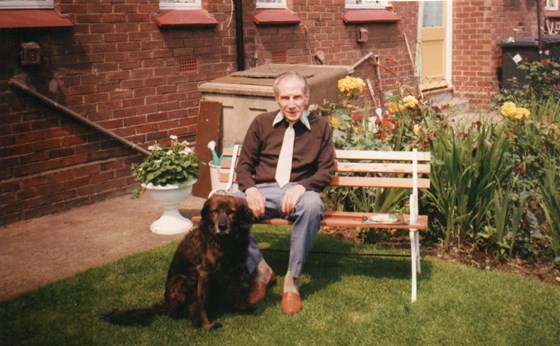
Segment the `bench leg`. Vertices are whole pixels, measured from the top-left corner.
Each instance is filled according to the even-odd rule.
[[[419,273],[419,247],[418,232],[415,230],[410,230],[410,234],[409,234],[411,246],[411,271],[412,277],[411,298],[411,302],[415,302],[417,298],[417,273]]]
[[[421,262],[420,260],[421,256],[420,251],[419,234],[416,230],[415,233],[415,239],[416,253],[417,269],[417,273],[420,274],[421,272]]]

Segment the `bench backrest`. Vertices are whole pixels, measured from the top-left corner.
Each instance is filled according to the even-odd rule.
[[[362,187],[380,188],[380,187],[413,189],[415,194],[418,189],[430,188],[430,181],[429,176],[431,168],[430,162],[431,158],[430,152],[420,152],[416,151],[404,152],[353,150],[335,150],[336,159],[335,166],[335,175],[332,180],[331,186]],[[237,159],[241,146],[225,148],[222,155],[220,182],[226,182],[230,179],[235,182],[235,173],[230,177],[230,170],[232,163],[232,158]]]

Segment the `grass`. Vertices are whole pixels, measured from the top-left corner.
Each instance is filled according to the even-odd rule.
[[[281,282],[272,289],[266,299],[250,314],[225,314],[219,318],[225,327],[210,333],[192,327],[188,321],[176,321],[162,315],[149,327],[122,327],[108,324],[99,317],[114,308],[127,308],[148,306],[161,298],[167,267],[178,241],[80,274],[0,303],[0,345],[259,345],[538,345],[560,345],[560,289],[534,280],[505,273],[479,270],[436,260],[423,260],[417,302],[410,303],[410,263],[408,257],[391,257],[327,254],[323,252],[352,253],[376,253],[395,254],[390,250],[379,249],[321,235],[307,263],[301,286],[304,309],[294,316],[286,316],[280,311]],[[288,249],[289,233],[284,229],[257,225],[254,232],[264,248]],[[288,253],[284,251],[265,251],[264,256],[278,274],[285,273]]]

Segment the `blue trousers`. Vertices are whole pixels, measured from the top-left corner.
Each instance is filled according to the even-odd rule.
[[[276,183],[268,183],[266,184],[260,184],[256,186],[265,197],[265,218],[286,218],[293,222],[292,227],[288,268],[292,276],[299,277],[308,255],[316,239],[320,226],[320,222],[324,214],[323,204],[319,193],[314,191],[306,191],[300,198],[291,214],[287,216],[281,212],[282,198],[285,192],[297,183],[289,183],[282,188]],[[255,269],[257,265],[263,258],[254,235],[251,232],[251,238],[247,263],[248,270],[252,273]],[[234,196],[246,199],[245,193],[241,192],[235,192]]]

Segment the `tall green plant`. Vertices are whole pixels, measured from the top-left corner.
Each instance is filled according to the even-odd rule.
[[[513,257],[520,228],[522,224],[522,218],[525,210],[521,207],[526,203],[526,196],[524,195],[521,200],[516,202],[516,198],[512,198],[513,189],[511,185],[504,189],[500,188],[495,192],[492,211],[494,224],[489,224],[485,226],[482,232],[478,232],[477,237],[478,246],[487,250],[493,251],[496,258],[501,259],[505,259]]]
[[[550,231],[551,245],[555,255],[555,260],[556,264],[560,265],[560,188],[559,190],[560,182],[560,169],[555,165],[547,165],[544,178],[539,188],[542,198],[541,205],[545,213],[549,232]]]
[[[483,124],[471,128],[465,133],[457,133],[452,129],[439,133],[432,143],[432,163],[431,188],[426,194],[428,206],[437,214],[436,219],[440,226],[445,245],[449,246],[451,241],[464,242],[467,236],[474,238],[489,221],[489,212],[492,208],[495,194],[502,183],[506,181],[511,171],[511,166],[507,158],[507,148],[508,144],[502,132],[496,132],[494,126],[489,124]]]

